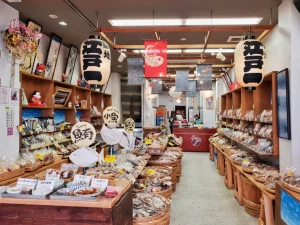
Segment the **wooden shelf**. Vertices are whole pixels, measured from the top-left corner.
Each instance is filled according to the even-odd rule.
[[[226,134],[221,132],[221,134],[225,136],[235,142],[239,144],[248,150],[249,150],[254,153],[262,156],[273,156],[273,153],[268,153],[258,152],[254,150],[248,146],[232,138]]]
[[[69,131],[72,129],[70,128],[69,128],[62,130],[48,131],[33,132],[22,132],[21,135],[24,136],[39,135],[39,134],[52,133],[60,132]]]
[[[232,120],[241,121],[243,127],[249,122],[255,123],[271,124],[273,128],[272,138],[261,137],[273,141],[273,156],[279,156],[279,140],[277,130],[278,130],[277,119],[277,110],[276,87],[276,72],[272,72],[266,75],[262,83],[257,87],[255,91],[246,91],[244,88],[240,88],[222,95],[221,98],[221,114],[223,115],[224,111],[230,109],[235,109],[242,108],[242,118],[246,115],[247,111],[252,110],[254,111],[254,119],[263,112],[263,110],[272,110],[273,117],[272,121],[260,122],[262,121],[252,120],[252,121],[241,118],[234,118],[222,117],[222,122],[232,123]],[[262,136],[254,134],[256,140]]]
[[[74,110],[74,108],[72,107],[60,107],[54,106],[54,109],[57,110],[61,109],[62,110]]]
[[[30,74],[28,73],[22,72],[22,76],[25,77],[32,78],[33,79],[37,79],[45,81],[53,82],[53,80],[51,79],[40,76],[34,74]]]
[[[76,110],[83,111],[90,111],[90,109],[86,108],[76,108]]]
[[[48,106],[34,106],[26,105],[22,105],[22,109],[23,108],[27,109],[25,108],[34,109],[52,109],[52,107]]]

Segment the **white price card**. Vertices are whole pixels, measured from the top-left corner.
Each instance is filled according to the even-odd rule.
[[[105,190],[108,185],[108,179],[99,179],[93,178],[95,179],[92,179],[91,187],[96,188],[100,188],[101,190]]]
[[[76,174],[74,178],[74,182],[78,181],[82,181],[89,185],[92,178],[91,176],[88,176]]]
[[[47,169],[46,174],[46,180],[52,180],[56,181],[54,180],[59,180],[60,178],[60,170],[51,169]]]
[[[30,189],[34,190],[36,185],[37,181],[36,179],[32,179],[18,178],[17,184],[16,187],[25,187],[29,190]]]
[[[36,190],[43,189],[48,189],[52,190],[54,189],[55,181],[53,180],[39,180],[37,183],[37,185]]]

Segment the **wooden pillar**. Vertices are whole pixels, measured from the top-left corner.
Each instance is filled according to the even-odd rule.
[[[214,148],[213,144],[210,143],[209,148],[210,146],[210,152],[209,159],[212,161],[214,161]]]
[[[219,150],[218,151],[218,163],[219,167],[218,169],[221,176],[225,176],[225,161],[223,153]]]
[[[244,205],[243,200],[243,189],[242,180],[241,176],[242,176],[241,172],[239,170],[235,171],[237,172],[237,176],[238,188],[238,200],[240,205],[242,206]]]
[[[258,225],[264,225],[265,223],[265,209],[263,197],[260,199],[261,204],[260,215],[258,222]]]
[[[232,165],[230,159],[226,157],[226,165],[227,181],[228,187],[229,189],[233,189],[233,180]]]
[[[266,225],[275,225],[274,220],[273,204],[272,199],[271,199],[266,195],[263,192],[264,204],[265,215],[266,221]]]

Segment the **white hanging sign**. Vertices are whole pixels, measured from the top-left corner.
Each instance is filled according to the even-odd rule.
[[[266,53],[264,45],[260,41],[252,39],[242,40],[236,47],[235,52],[235,72],[238,83],[243,87],[249,90],[253,90],[263,81],[265,68],[265,63]]]
[[[135,121],[131,118],[129,118],[125,120],[124,124],[125,132],[131,134],[133,133],[135,126]]]
[[[80,56],[81,72],[85,81],[89,84],[93,84],[102,85],[107,84],[111,70],[111,53],[110,49],[108,45],[105,41],[98,39],[87,39],[82,43],[80,52]]]
[[[88,146],[95,142],[96,136],[96,131],[94,127],[89,123],[85,122],[79,122],[72,127],[71,134],[71,138],[74,143],[78,146]]]

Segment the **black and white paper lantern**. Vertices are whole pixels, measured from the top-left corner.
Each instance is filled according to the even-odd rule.
[[[264,45],[260,41],[256,40],[252,37],[249,39],[243,40],[236,46],[235,53],[235,71],[237,80],[239,84],[247,90],[255,90],[258,85],[262,82],[264,77],[265,63],[266,53]]]
[[[108,81],[111,70],[111,53],[110,49],[108,45],[105,41],[98,39],[98,36],[90,36],[90,39],[85,40],[81,45],[80,56],[81,71],[83,78],[88,84],[92,84],[103,85],[107,83]]]

